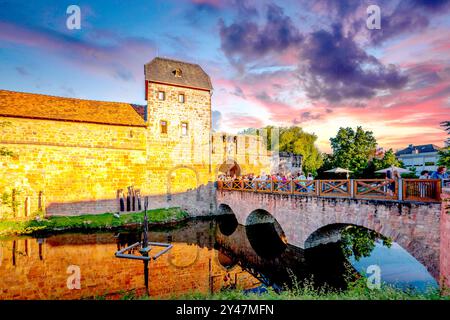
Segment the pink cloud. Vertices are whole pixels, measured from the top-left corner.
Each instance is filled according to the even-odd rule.
[[[228,127],[236,129],[253,128],[260,128],[264,126],[264,122],[260,119],[256,117],[243,114],[231,113],[227,113],[223,122],[227,127]]]
[[[107,37],[111,44],[105,45],[100,45],[84,40],[76,39],[65,34],[48,29],[33,27],[20,26],[16,24],[4,22],[0,22],[0,38],[1,46],[16,45],[24,46],[28,47],[51,54],[89,72],[106,74],[112,76],[125,80],[138,79],[142,77],[142,65],[147,62],[156,52],[154,44],[150,40],[143,38],[135,38],[131,37],[123,38],[118,37],[114,34],[97,32],[96,35],[97,40],[103,36]]]

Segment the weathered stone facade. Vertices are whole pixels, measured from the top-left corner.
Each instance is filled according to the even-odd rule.
[[[154,72],[157,76],[146,74],[146,90],[147,104],[143,118],[129,105],[121,103],[109,103],[2,91],[0,97],[0,124],[7,124],[0,126],[0,146],[14,153],[14,157],[0,157],[0,192],[14,193],[17,204],[13,210],[5,206],[0,206],[0,215],[4,216],[12,210],[15,217],[30,217],[43,210],[47,215],[74,215],[92,213],[116,212],[120,210],[118,195],[127,195],[127,187],[132,186],[140,191],[141,196],[151,195],[150,207],[180,206],[194,215],[205,215],[215,211],[215,201],[212,183],[225,156],[221,153],[212,154],[211,121],[211,99],[212,89],[208,77],[199,66],[173,60],[156,59],[145,66],[148,72]],[[247,142],[238,146],[239,159],[243,172],[269,171],[265,167],[270,161],[265,148],[259,148],[257,158],[261,161],[249,164],[250,158],[244,148],[255,144],[258,137],[244,137]],[[181,69],[182,74],[175,77],[171,68]],[[103,117],[101,113],[102,108],[109,111]],[[161,121],[166,121],[166,129],[162,128]],[[150,68],[156,60],[158,68]],[[46,115],[41,116],[36,108]],[[160,92],[165,92],[161,100]],[[186,85],[192,83],[193,87]]]
[[[263,210],[275,218],[283,230],[288,243],[301,248],[305,248],[309,238],[325,227],[332,225],[347,224],[358,225],[375,231],[390,238],[399,244],[427,268],[430,273],[439,280],[441,266],[440,262],[441,230],[441,214],[441,203],[402,203],[394,201],[387,201],[329,198],[299,196],[233,191],[217,191],[217,205],[226,204],[235,215],[240,224],[248,225],[253,212]]]

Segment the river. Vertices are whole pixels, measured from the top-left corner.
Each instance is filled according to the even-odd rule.
[[[171,250],[149,264],[147,289],[144,284],[144,265],[142,261],[116,258],[115,252],[142,239],[140,229],[132,228],[109,232],[83,233],[67,233],[35,237],[25,236],[0,239],[0,299],[60,299],[115,298],[132,293],[136,295],[147,293],[152,297],[165,299],[193,292],[211,293],[228,288],[259,292],[270,286],[281,291],[285,285],[292,285],[292,280],[310,279],[318,286],[326,283],[333,288],[345,288],[345,274],[364,273],[370,265],[380,266],[382,281],[404,288],[413,287],[422,291],[429,287],[437,288],[437,283],[420,263],[394,242],[389,249],[378,242],[369,256],[356,260],[353,256],[345,257],[339,243],[332,243],[305,250],[286,244],[269,223],[247,227],[237,224],[228,217],[218,217],[214,219],[194,219],[169,227],[151,227],[148,234],[149,241],[169,243],[173,245]],[[79,275],[80,288],[73,286],[73,279]]]

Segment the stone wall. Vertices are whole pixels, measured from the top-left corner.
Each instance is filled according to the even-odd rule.
[[[232,135],[221,132],[215,132],[212,136],[212,146],[211,153],[212,168],[214,173],[214,177],[216,177],[221,173],[227,173],[220,170],[223,164],[227,164],[231,165],[235,162],[239,167],[242,175],[248,174],[252,173],[256,175],[260,175],[264,173],[269,174],[271,171],[271,161],[272,159],[271,152],[267,151],[266,142],[264,136],[250,135]]]
[[[257,209],[264,210],[271,214],[279,223],[289,243],[300,248],[305,248],[305,243],[312,234],[323,227],[334,224],[352,224],[362,226],[375,231],[390,238],[399,244],[426,267],[435,278],[439,277],[440,226],[441,204],[437,203],[401,203],[393,201],[364,200],[297,196],[293,195],[266,194],[249,192],[229,191],[217,191],[217,205],[224,204],[228,205],[236,216],[239,223],[245,225],[250,214]]]
[[[145,128],[43,120],[8,118],[1,118],[0,122],[7,122],[11,124],[1,128],[0,145],[15,153],[14,158],[4,157],[0,160],[0,188],[4,190],[18,189],[20,204],[17,211],[17,216],[24,216],[24,197],[31,196],[31,213],[38,211],[38,197],[40,192],[44,192],[47,214],[75,214],[117,211],[118,205],[116,199],[117,190],[125,188],[130,185],[141,186],[149,191],[143,172],[147,165],[146,147],[147,133]]]
[[[10,208],[0,205],[0,219],[10,215],[19,218],[34,216],[42,209],[48,215],[69,215],[94,214],[119,211],[118,191],[122,190],[126,194],[128,185],[139,189],[142,196],[151,195],[151,207],[181,206],[193,215],[206,215],[214,212],[214,196],[209,185],[216,179],[217,167],[221,160],[213,159],[210,140],[211,118],[211,97],[209,91],[150,83],[148,89],[147,127],[137,127],[4,117],[0,117],[0,123],[10,124],[0,127],[0,146],[14,152],[15,157],[0,157],[0,194],[4,192],[11,194],[14,188],[18,205],[12,213]],[[240,165],[248,171],[261,171],[269,162],[252,162],[252,158],[246,157],[245,140],[238,148]],[[167,120],[168,128],[167,134],[161,133],[160,120]],[[182,135],[181,123],[188,123],[188,135]],[[165,91],[165,99],[161,101],[157,97],[159,91]],[[185,103],[180,103],[177,96],[181,93],[185,95]],[[267,151],[258,149],[267,160]]]

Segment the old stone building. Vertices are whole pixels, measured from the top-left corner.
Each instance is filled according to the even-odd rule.
[[[209,214],[214,207],[212,184],[225,162],[236,161],[243,173],[270,171],[270,158],[259,136],[232,136],[211,134],[211,97],[213,90],[210,78],[199,65],[156,57],[144,67],[147,106],[140,106],[124,103],[94,101],[0,90],[0,147],[12,152],[13,156],[0,156],[0,193],[8,194],[17,203],[9,207],[2,206],[0,213],[4,215],[11,210],[15,217],[30,217],[40,212],[49,215],[67,215],[124,211],[137,211],[142,204],[138,199],[149,194],[151,207],[179,206],[187,209],[193,214]]]

